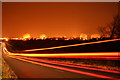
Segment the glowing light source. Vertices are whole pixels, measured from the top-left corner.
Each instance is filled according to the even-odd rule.
[[[4,38],[5,41],[9,41],[9,39],[8,38]]]
[[[80,39],[86,40],[87,39],[87,35],[82,33],[80,35]]]
[[[8,41],[10,39],[8,38],[0,38],[0,40],[3,40]]]
[[[4,39],[5,38],[0,38],[0,39]]]
[[[11,38],[14,40],[19,40],[19,38]]]
[[[100,35],[98,34],[93,34],[92,33],[91,38],[100,38]]]
[[[23,38],[30,38],[30,34],[25,34],[24,33]]]
[[[45,34],[41,34],[43,35],[40,35],[40,39],[45,39],[47,36]]]

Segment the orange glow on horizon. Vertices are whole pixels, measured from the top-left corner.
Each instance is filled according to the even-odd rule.
[[[80,35],[80,39],[87,40],[87,35],[82,33]]]
[[[30,34],[26,33],[28,34],[24,34],[23,37],[24,38],[30,38],[31,37]]]
[[[44,34],[42,34],[41,36],[40,34],[40,39],[44,39],[48,37]]]
[[[93,34],[92,33],[91,38],[100,38],[100,35],[98,34]]]
[[[35,35],[32,37],[38,37],[40,36],[39,32],[47,34],[48,36],[61,35],[71,36],[75,35],[79,37],[80,33],[85,33],[89,35],[90,34],[94,33],[98,33],[98,29],[97,31],[98,26],[102,25],[107,24],[113,20],[113,16],[118,13],[117,8],[117,3],[105,3],[107,2],[101,3],[97,3],[91,2],[91,3],[71,2],[65,2],[61,3],[57,2],[43,3],[21,3],[9,3],[6,2],[2,4],[3,6],[3,12],[1,12],[5,15],[2,15],[3,19],[3,25],[2,29],[3,33],[2,36],[13,37],[22,37],[19,35],[21,35],[27,32],[26,31],[32,35]],[[23,6],[18,6],[18,5],[22,5]],[[92,12],[89,11],[92,10]],[[105,14],[100,14],[103,13]],[[11,19],[12,17],[12,21]]]

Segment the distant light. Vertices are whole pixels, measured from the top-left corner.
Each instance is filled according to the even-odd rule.
[[[65,40],[69,40],[67,37]]]
[[[48,37],[44,34],[42,34],[41,36],[40,34],[40,39],[46,39]]]
[[[58,40],[58,38],[54,39],[57,40]]]
[[[8,38],[4,38],[5,41],[9,41],[9,39]]]
[[[93,38],[100,38],[100,35],[98,34],[92,34],[91,36],[91,40]]]
[[[20,38],[11,38],[14,40],[18,40]]]
[[[27,41],[26,37],[24,40],[23,38],[23,41]]]
[[[0,38],[0,39],[4,39],[5,38]]]
[[[80,39],[87,40],[87,35],[82,33],[80,35]]]
[[[64,38],[67,38],[67,36],[64,36]]]
[[[25,34],[24,33],[23,38],[30,38],[30,34]]]

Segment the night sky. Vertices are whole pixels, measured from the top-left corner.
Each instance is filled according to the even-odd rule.
[[[74,36],[78,36],[82,33],[88,34],[89,35],[94,34],[98,34],[98,27],[107,25],[112,21],[114,16],[118,13],[118,9],[117,2],[57,2],[34,2],[3,2],[3,7],[2,12],[3,16],[2,17],[3,25],[2,29],[3,37],[21,37],[25,34],[27,33],[31,34],[32,37],[39,37],[39,35],[44,34],[45,34],[50,37],[55,36],[69,36],[67,37]]]

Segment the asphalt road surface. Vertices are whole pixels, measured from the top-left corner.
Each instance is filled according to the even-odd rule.
[[[5,55],[4,53],[3,56],[3,57],[7,63],[15,73],[18,77],[19,78],[74,78],[89,79],[95,79],[95,80],[97,79],[104,80],[104,78],[110,80],[110,79],[115,80],[120,79],[119,74],[117,73],[112,73],[99,71],[86,69],[78,68],[70,67],[62,65],[50,64],[44,62],[44,63],[40,61],[39,62],[37,61],[27,60],[27,58],[25,62],[25,59],[21,58],[21,61],[20,59],[16,59]]]

